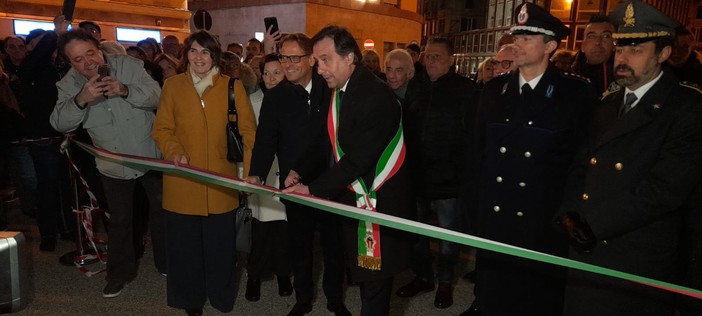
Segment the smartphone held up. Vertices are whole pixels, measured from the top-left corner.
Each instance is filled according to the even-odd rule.
[[[99,76],[98,81],[102,81],[103,78],[109,76],[110,74],[110,66],[107,64],[103,64],[98,66],[98,72]]]
[[[273,34],[279,31],[279,29],[278,22],[276,17],[265,17],[264,19],[264,23],[266,31],[268,31],[269,28],[270,30],[270,34]]]

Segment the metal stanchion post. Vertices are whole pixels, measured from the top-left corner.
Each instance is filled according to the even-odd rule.
[[[99,259],[95,250],[87,248],[85,244],[84,228],[79,215],[75,213],[76,225],[76,250],[66,253],[59,258],[59,262],[63,265],[70,266],[80,265],[81,266],[93,263],[99,260]],[[80,193],[79,195],[80,186],[78,182],[77,171],[72,168],[70,161],[69,162],[69,178],[74,194],[74,204],[75,210],[81,210]],[[71,148],[69,141],[65,149],[65,150],[70,152]]]

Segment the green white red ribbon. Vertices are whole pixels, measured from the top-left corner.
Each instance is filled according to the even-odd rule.
[[[519,257],[622,279],[642,284],[695,298],[702,299],[702,291],[687,287],[581,262],[510,245],[454,231],[377,212],[372,212],[343,204],[310,196],[293,193],[283,193],[278,189],[261,185],[247,184],[240,179],[226,176],[191,166],[176,166],[167,161],[112,153],[107,151],[74,141],[82,148],[98,158],[144,170],[155,170],[182,175],[206,182],[237,190],[268,196],[277,196],[284,199],[350,218],[371,222],[383,226],[452,242]]]

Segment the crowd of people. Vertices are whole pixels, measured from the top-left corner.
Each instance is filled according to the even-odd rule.
[[[214,35],[200,29],[181,42],[174,36],[142,40],[132,47],[101,39],[100,25],[86,20],[70,31],[64,16],[55,17],[55,31],[35,30],[25,37],[9,36],[3,40],[3,62],[0,70],[1,156],[12,171],[25,214],[36,216],[41,236],[40,251],[54,251],[58,238],[74,239],[76,228],[71,220],[67,162],[58,149],[65,133],[73,133],[97,147],[117,153],[167,160],[176,165],[189,165],[291,193],[309,195],[549,254],[693,288],[702,288],[702,88],[702,75],[690,32],[648,4],[633,0],[621,4],[610,16],[594,15],[584,29],[584,38],[577,53],[557,49],[571,31],[542,7],[527,2],[516,7],[511,33],[501,39],[495,56],[482,62],[473,79],[456,74],[452,41],[439,37],[380,55],[372,50],[361,51],[353,35],[343,26],[329,25],[313,35],[267,31],[264,39],[222,46]],[[351,315],[344,302],[344,282],[360,286],[361,315],[389,315],[395,275],[410,268],[415,278],[397,287],[394,295],[407,298],[435,290],[434,306],[440,311],[453,305],[453,287],[460,245],[440,239],[438,251],[431,252],[429,238],[364,221],[340,216],[287,200],[247,194],[180,175],[146,171],[95,158],[100,198],[109,211],[107,271],[103,297],[117,297],[136,276],[145,230],[150,233],[156,269],[167,278],[167,305],[200,316],[206,302],[219,311],[230,312],[235,302],[237,249],[236,213],[244,202],[253,210],[251,242],[247,259],[245,300],[261,301],[261,281],[274,274],[281,297],[295,294],[296,303],[287,315],[305,315],[313,310],[313,240],[318,232],[324,264],[322,286],[329,313]],[[701,301],[645,285],[480,249],[476,255],[474,302],[462,315],[700,315]],[[230,105],[236,108],[235,120],[243,141],[243,162],[228,161],[225,129]]]

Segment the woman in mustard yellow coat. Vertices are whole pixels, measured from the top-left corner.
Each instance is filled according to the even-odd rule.
[[[190,315],[201,315],[206,298],[213,307],[223,312],[229,312],[233,308],[235,288],[234,271],[236,258],[235,229],[235,209],[239,204],[237,191],[177,175],[165,174],[163,181],[163,206],[166,211],[168,270],[167,302],[169,306],[184,309]],[[226,160],[227,151],[225,129],[227,118],[229,77],[220,74],[218,66],[221,50],[218,41],[204,30],[192,34],[185,40],[182,61],[183,73],[169,78],[164,84],[157,116],[152,134],[165,158],[179,165],[190,165],[230,176],[237,176],[237,165]],[[248,173],[256,126],[253,111],[245,90],[240,81],[236,81],[234,89],[239,128],[244,144],[244,174]]]

